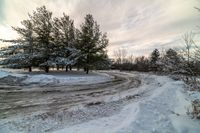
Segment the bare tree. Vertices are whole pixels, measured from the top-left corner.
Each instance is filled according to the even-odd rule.
[[[131,54],[128,58],[128,62],[132,64],[134,63],[134,56]]]
[[[184,42],[185,46],[186,52],[185,51],[187,58],[187,62],[188,66],[190,66],[190,62],[191,54],[192,45],[194,44],[193,37],[194,39],[194,34],[192,32],[188,32],[184,34],[183,37]]]
[[[196,44],[195,40],[194,43],[195,49],[194,47],[195,53],[195,60],[200,62],[200,46],[197,44]],[[200,8],[196,7],[194,8],[197,9],[200,13]],[[198,26],[199,30],[200,31],[200,26]],[[200,34],[200,32],[199,32],[196,34]]]
[[[127,53],[126,49],[122,48],[124,49],[121,48],[119,49],[114,51],[114,55],[115,57],[116,63],[121,64],[123,64],[124,63],[126,59]]]

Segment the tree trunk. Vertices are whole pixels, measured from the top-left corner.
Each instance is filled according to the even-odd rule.
[[[32,67],[30,65],[29,70],[29,72],[32,72]]]
[[[49,71],[49,66],[46,66],[45,68],[45,72],[48,73]]]
[[[66,66],[66,73],[68,70],[68,66]]]
[[[57,69],[59,72],[59,65],[57,65]]]
[[[89,68],[87,66],[86,70],[86,74],[90,73],[89,72]]]
[[[86,73],[87,75],[89,72],[89,53],[87,56],[87,60],[86,63],[87,61]],[[88,51],[89,51],[89,50],[88,49]]]
[[[69,68],[71,72],[72,69],[72,66],[70,64]]]
[[[79,65],[78,67],[77,65],[77,71],[81,70],[80,69]]]

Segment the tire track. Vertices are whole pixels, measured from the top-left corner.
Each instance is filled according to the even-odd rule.
[[[6,118],[14,115],[14,116],[22,113],[24,114],[32,112],[39,110],[51,110],[52,108],[61,109],[67,109],[78,105],[85,104],[91,102],[95,99],[100,98],[106,95],[112,95],[129,89],[135,87],[139,87],[140,83],[139,79],[130,76],[126,74],[118,73],[107,72],[106,74],[108,74],[115,77],[112,81],[110,81],[102,83],[86,85],[63,86],[56,87],[52,86],[39,87],[21,86],[5,86],[0,88],[4,88],[0,90],[0,118]],[[28,90],[27,87],[31,87]]]

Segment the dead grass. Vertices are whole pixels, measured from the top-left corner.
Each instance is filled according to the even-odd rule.
[[[193,109],[192,112],[192,116],[198,119],[200,119],[200,99],[195,99],[197,100],[192,101],[192,105]]]

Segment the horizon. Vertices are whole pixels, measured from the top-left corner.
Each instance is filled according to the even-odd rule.
[[[183,0],[171,0],[166,3],[164,0],[160,0],[150,1],[146,0],[142,1],[132,0],[127,0],[123,1],[117,0],[114,1],[110,0],[104,0],[100,1],[94,0],[71,0],[67,1],[61,0],[57,1],[49,0],[42,0],[44,1],[36,0],[31,1],[23,0],[20,1],[16,0],[0,0],[0,38],[5,39],[14,39],[18,36],[11,28],[11,26],[20,26],[20,22],[24,19],[28,18],[28,13],[30,13],[38,7],[45,5],[47,9],[53,12],[53,16],[61,16],[64,11],[67,14],[73,19],[74,19],[76,28],[79,28],[81,23],[82,23],[86,14],[91,13],[94,17],[103,32],[107,32],[109,40],[108,53],[109,57],[113,57],[113,51],[120,48],[124,49],[128,49],[128,54],[131,54],[135,56],[139,56],[143,55],[147,56],[152,50],[156,48],[160,50],[163,49],[178,47],[182,45],[182,35],[187,32],[195,30],[198,25],[200,18],[199,12],[195,8],[200,2],[199,0],[181,1]]]

